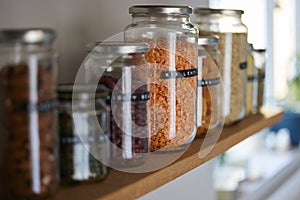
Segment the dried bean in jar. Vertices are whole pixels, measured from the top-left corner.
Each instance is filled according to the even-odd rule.
[[[136,165],[140,164],[143,157],[140,153],[145,153],[149,152],[149,141],[148,132],[147,125],[148,127],[147,109],[149,97],[149,93],[146,86],[134,86],[139,84],[138,80],[132,80],[132,88],[138,88],[131,95],[128,99],[124,99],[125,96],[122,92],[122,90],[117,83],[120,80],[110,76],[102,76],[99,83],[105,85],[110,91],[110,100],[107,102],[110,107],[111,105],[111,117],[110,121],[111,131],[109,135],[110,141],[118,147],[122,151],[116,150],[111,152],[112,156],[111,161],[118,164],[125,165]],[[123,109],[125,104],[129,104],[130,108],[130,112],[124,112]],[[126,122],[130,127],[132,123],[131,132],[126,131]],[[126,158],[126,152],[129,154],[133,154]]]

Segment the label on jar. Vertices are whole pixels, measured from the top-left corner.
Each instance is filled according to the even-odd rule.
[[[29,112],[36,112],[34,111],[40,112],[44,112],[53,110],[57,108],[58,104],[57,98],[52,100],[37,103],[27,104],[23,104],[21,107],[21,109]]]
[[[242,70],[247,69],[247,62],[244,62],[240,63],[240,69]]]
[[[220,77],[216,77],[218,78],[210,79],[206,79],[198,80],[197,83],[198,87],[201,87],[212,86],[220,84]]]
[[[181,78],[186,78],[196,76],[198,75],[198,69],[194,68],[192,69],[183,70],[167,71],[162,71],[161,74],[161,78],[164,79]]]
[[[60,143],[66,145],[77,144],[81,143],[88,144],[92,144],[99,141],[103,141],[103,136],[99,136],[99,138],[98,138],[95,136],[83,137],[82,135],[81,137],[78,135],[65,136],[61,135],[60,138]]]
[[[111,100],[118,101],[146,101],[150,100],[150,93],[148,90],[147,92],[137,93],[132,93],[131,95],[121,94],[115,94],[115,93],[111,95]]]
[[[262,74],[258,75],[248,76],[247,80],[250,81],[254,81],[255,80],[260,81],[265,79],[265,74]]]

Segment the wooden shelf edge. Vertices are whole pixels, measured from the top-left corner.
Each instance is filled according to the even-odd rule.
[[[275,108],[264,110],[265,114],[257,114],[246,118],[240,122],[229,127],[224,128],[217,142],[204,158],[199,158],[199,151],[202,144],[203,144],[204,138],[195,139],[189,148],[182,157],[172,164],[164,168],[154,172],[142,174],[132,174],[111,170],[107,179],[102,182],[87,186],[81,186],[73,188],[62,189],[54,199],[57,200],[69,198],[71,197],[67,195],[72,195],[72,199],[80,199],[84,197],[84,199],[96,199],[98,200],[103,199],[108,200],[121,199],[136,199],[173,180],[208,161],[213,158],[229,149],[231,147],[239,143],[250,136],[263,129],[273,125],[281,120],[283,115],[282,109]],[[209,150],[212,146],[209,142],[207,146],[203,148],[203,151]],[[82,193],[86,193],[86,197]]]

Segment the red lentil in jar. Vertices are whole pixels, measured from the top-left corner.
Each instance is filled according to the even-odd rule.
[[[151,151],[168,151],[181,150],[192,141],[196,133],[196,104],[197,60],[197,43],[198,31],[190,22],[190,15],[192,12],[192,8],[188,6],[172,6],[150,5],[138,5],[129,8],[129,12],[132,16],[132,23],[125,28],[125,40],[132,41],[146,42],[150,45],[150,49],[145,55],[146,60],[150,63],[150,111]]]

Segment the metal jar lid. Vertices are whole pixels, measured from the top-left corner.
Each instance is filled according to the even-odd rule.
[[[198,41],[198,45],[214,45],[218,44],[219,39],[218,38],[217,36],[199,36]]]
[[[143,53],[148,51],[150,47],[149,46],[147,43],[143,42],[132,42],[112,41],[110,42],[95,42],[89,43],[86,45],[88,52],[93,51],[96,53],[107,54],[122,54],[139,53]]]
[[[52,44],[56,37],[55,31],[51,29],[43,28],[33,28],[31,29],[4,29],[0,30],[0,43],[12,43],[31,44]]]
[[[189,6],[185,6],[169,5],[137,5],[129,8],[129,13],[132,14],[146,14],[155,13],[172,14],[191,14],[193,9]]]
[[[240,15],[244,14],[244,11],[243,10],[227,9],[220,9],[204,8],[195,8],[194,13],[197,14],[216,14],[233,15]]]
[[[109,94],[107,89],[104,86],[98,85],[96,89],[92,85],[84,84],[75,84],[77,85],[71,84],[60,84],[57,89],[58,97],[59,101],[68,101],[75,100],[79,101],[84,100],[91,100],[92,98],[99,99],[106,99]]]

